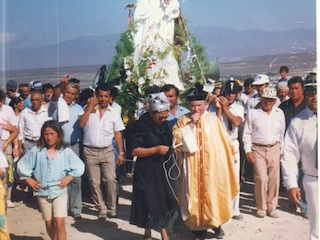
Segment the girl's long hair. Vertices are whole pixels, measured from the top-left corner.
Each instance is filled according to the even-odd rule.
[[[60,125],[57,121],[53,120],[49,120],[44,123],[41,129],[41,134],[40,138],[37,143],[37,145],[40,149],[41,148],[47,147],[47,145],[44,138],[44,133],[46,128],[52,128],[58,135],[58,140],[57,140],[55,148],[59,150],[67,147],[67,145],[64,141],[64,133]]]

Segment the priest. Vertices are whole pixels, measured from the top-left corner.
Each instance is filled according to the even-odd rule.
[[[235,153],[235,149],[228,134],[215,114],[206,111],[207,104],[205,100],[207,95],[201,84],[197,84],[187,92],[187,97],[190,113],[180,117],[178,121],[173,127],[174,141],[174,145],[178,149],[180,163],[182,170],[180,196],[180,203],[182,216],[185,223],[192,231],[196,239],[205,239],[207,229],[213,228],[216,238],[223,238],[224,234],[221,225],[226,222],[233,216],[232,201],[239,190],[239,186],[234,169]]]

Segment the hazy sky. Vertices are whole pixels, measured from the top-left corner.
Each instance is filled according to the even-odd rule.
[[[13,46],[17,47],[29,45],[43,45],[55,43],[87,35],[101,35],[113,33],[118,34],[126,29],[128,10],[125,10],[125,5],[136,2],[132,0],[32,0],[0,0],[0,44],[9,43]],[[185,1],[179,0],[185,18],[189,21],[189,28],[195,28],[204,25],[210,25],[218,27],[228,27],[240,30],[246,30],[255,28],[268,31],[289,30],[298,28],[315,29],[316,25],[316,0],[187,0]]]

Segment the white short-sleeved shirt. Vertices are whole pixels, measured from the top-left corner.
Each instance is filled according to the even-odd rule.
[[[46,121],[51,120],[52,118],[48,116],[48,110],[42,104],[41,107],[38,113],[34,112],[32,109],[26,108],[21,112],[18,126],[19,130],[18,140],[28,139],[34,141],[36,141],[40,138],[41,134],[41,129],[43,125]]]
[[[14,125],[14,113],[13,109],[9,106],[5,105],[2,105],[2,108],[0,110],[0,119],[2,119],[8,122],[13,125]],[[10,135],[9,131],[5,130],[3,130],[2,133],[1,140],[5,140],[8,139]]]
[[[233,141],[237,140],[238,136],[238,130],[239,128],[232,125],[232,129],[230,131],[229,126],[229,121],[227,115],[223,112],[222,111],[221,119],[222,123],[226,129],[232,141]],[[235,116],[237,117],[241,117],[242,121],[244,121],[244,107],[235,101],[228,107],[229,111]],[[217,110],[214,105],[210,105],[210,106],[207,110],[207,111],[216,113],[217,111]]]
[[[116,110],[117,110],[117,111],[121,116],[122,111],[122,107],[116,102],[113,102],[111,106],[113,108]]]
[[[91,147],[103,148],[108,146],[112,144],[112,140],[114,136],[114,132],[121,131],[125,129],[123,122],[119,113],[113,108],[109,106],[107,110],[104,114],[100,120],[100,115],[98,110],[91,113],[88,120],[86,124],[83,128],[84,133],[83,138],[83,145]]]

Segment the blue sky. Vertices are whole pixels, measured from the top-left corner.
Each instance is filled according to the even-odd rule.
[[[136,2],[133,0],[40,0],[0,0],[0,44],[9,43],[13,46],[17,47],[26,46],[36,46],[50,44],[76,38],[80,36],[93,35],[101,35],[113,33],[118,34],[126,28],[128,11],[124,9],[127,4]],[[218,27],[230,27],[238,30],[259,29],[269,31],[290,30],[298,28],[315,29],[316,25],[316,0],[186,0],[185,2],[179,1],[185,18],[189,21],[189,28],[194,28],[205,25],[210,25]]]

